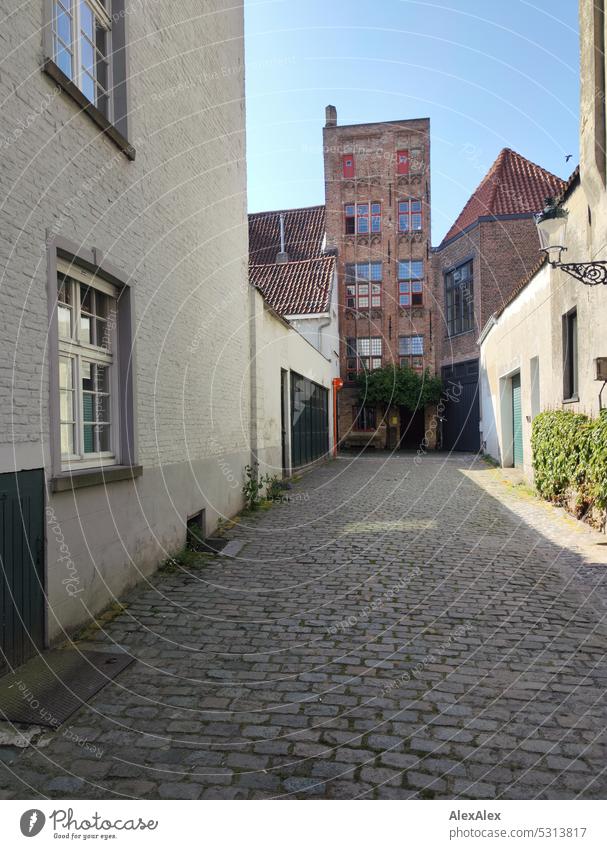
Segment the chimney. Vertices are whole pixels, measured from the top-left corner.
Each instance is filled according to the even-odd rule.
[[[276,264],[283,264],[288,262],[289,258],[288,254],[285,249],[285,235],[284,220],[284,216],[281,212],[279,221],[280,225],[280,252],[276,256]]]
[[[337,111],[335,106],[331,105],[327,105],[325,110],[326,120],[325,127],[337,127]]]

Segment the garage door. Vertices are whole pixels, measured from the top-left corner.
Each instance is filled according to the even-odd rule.
[[[480,434],[479,430],[480,418],[479,395],[479,360],[475,359],[456,364],[442,369],[442,376],[445,395],[444,400],[445,409],[443,414],[442,433],[442,446],[444,450],[455,451],[478,452],[480,448]]]

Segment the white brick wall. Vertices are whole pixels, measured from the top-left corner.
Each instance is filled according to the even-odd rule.
[[[218,514],[234,513],[240,505],[240,489],[229,484],[217,461],[223,457],[238,480],[249,457],[249,387],[245,380],[249,355],[243,45],[243,5],[229,0],[183,0],[179,3],[139,0],[128,3],[130,138],[138,153],[131,163],[65,93],[56,94],[54,82],[41,70],[43,0],[26,0],[17,11],[14,4],[1,0],[0,83],[3,106],[0,134],[0,195],[2,206],[0,236],[0,392],[0,469],[50,467],[47,341],[46,234],[48,230],[90,248],[95,245],[133,284],[136,308],[137,406],[138,452],[145,474],[135,483],[117,483],[50,498],[78,564],[87,601],[96,610],[183,542],[185,515],[205,506],[211,529]],[[55,585],[60,571],[49,543],[47,561],[52,608],[68,627],[85,618],[81,605]],[[59,625],[51,614],[50,637],[57,636]]]

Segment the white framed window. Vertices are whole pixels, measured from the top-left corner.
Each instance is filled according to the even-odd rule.
[[[112,74],[111,61],[112,19],[111,0],[52,0],[52,19],[51,24],[53,52],[53,60],[63,73],[76,85],[89,101],[97,107],[108,120],[112,121]]]
[[[120,455],[119,430],[117,355],[117,332],[118,288],[75,265],[58,259],[57,266],[57,308],[59,396],[59,417],[62,471],[116,464]]]

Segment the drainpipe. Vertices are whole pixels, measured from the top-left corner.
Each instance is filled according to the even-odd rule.
[[[332,382],[333,392],[333,439],[334,437],[333,456],[337,457],[338,433],[337,401],[337,394],[343,387],[343,380],[340,378],[333,378]]]
[[[250,420],[250,465],[254,465],[258,460],[257,452],[258,450],[258,421],[257,398],[257,383],[256,374],[258,361],[256,357],[257,347],[257,330],[256,297],[257,293],[254,287],[250,284],[249,291],[249,336],[250,354],[249,358],[250,366]]]

